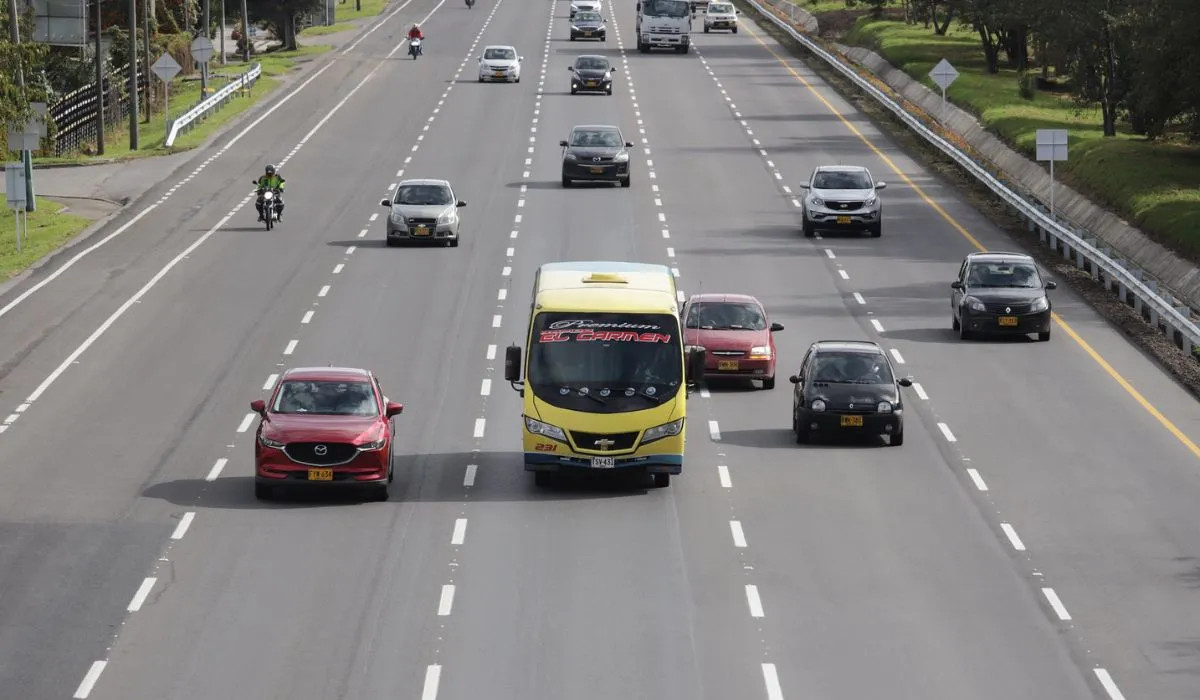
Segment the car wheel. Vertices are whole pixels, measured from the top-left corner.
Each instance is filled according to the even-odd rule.
[[[481,84],[485,82],[485,80],[482,76],[478,78],[478,82],[481,83]]]
[[[775,378],[774,376],[762,380],[762,386],[763,390],[773,390],[775,387]]]
[[[1045,332],[1038,332],[1038,341],[1043,342],[1048,342],[1050,339],[1051,333],[1049,330]]]
[[[972,332],[968,329],[965,320],[960,320],[958,327],[959,337],[962,340],[970,340],[972,337]]]
[[[710,29],[709,26],[706,25],[704,28],[704,33],[710,33]]]
[[[627,177],[623,179],[620,183],[622,188],[629,188],[631,185],[631,176],[627,176]]]
[[[552,472],[538,471],[534,473],[534,477],[535,485],[539,487],[546,487],[552,484],[553,474]]]
[[[958,318],[952,314],[952,330],[956,332],[960,330],[960,324]]]
[[[904,441],[904,435],[901,427],[901,430],[892,434],[889,439],[889,445],[892,447],[897,447],[903,445]]]
[[[878,223],[870,228],[869,230],[871,237],[876,238],[881,237],[882,233],[882,223]]]
[[[572,87],[570,91],[570,92],[572,95],[576,95],[577,93],[577,89],[574,87]]]
[[[399,245],[399,240],[389,237],[385,237],[385,243],[387,247],[395,247]]]
[[[731,30],[732,33],[736,34],[738,33],[738,29],[736,25],[731,29]]]
[[[459,247],[459,237],[454,237],[456,238],[448,239],[448,243],[449,247]]]
[[[520,82],[520,76],[518,75],[515,79],[515,81],[514,82],[519,84]]]
[[[658,488],[667,488],[670,484],[670,474],[664,473],[654,473],[653,478],[654,486]]]
[[[567,188],[571,187],[572,182],[565,174],[562,178],[562,187]]]
[[[261,484],[255,484],[255,497],[259,500],[270,500],[273,494],[273,487]]]
[[[390,490],[388,484],[386,484],[372,486],[369,495],[371,500],[382,502],[390,499]]]
[[[815,229],[807,218],[806,214],[802,212],[802,232],[805,238],[813,238],[815,234]]]
[[[573,34],[572,33],[569,40],[573,42],[576,41],[576,36]]]
[[[797,419],[795,430],[795,440],[797,444],[808,444],[810,437],[807,427],[800,425]]]
[[[611,95],[613,94],[612,89],[611,87],[610,87],[606,89],[606,95],[612,96]]]

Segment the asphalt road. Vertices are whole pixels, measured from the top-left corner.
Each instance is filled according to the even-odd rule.
[[[823,86],[747,21],[739,35],[698,35],[699,55],[636,54],[632,5],[617,7],[613,35],[604,46],[566,42],[566,2],[450,4],[413,0],[195,174],[207,155],[146,198],[157,207],[53,279],[54,266],[0,298],[0,416],[12,411],[0,440],[0,685],[6,697],[111,699],[570,698],[1104,698],[1109,677],[1131,698],[1194,698],[1200,641],[1197,455],[1179,436],[1200,434],[1196,403],[1066,289],[1053,293],[1063,322],[1050,343],[956,342],[949,332],[948,284],[973,238],[993,250],[1014,245]],[[714,386],[693,397],[686,471],[667,490],[587,480],[540,491],[519,465],[519,398],[502,382],[501,348],[521,339],[533,269],[544,261],[589,257],[670,263],[686,291],[755,293],[779,323],[780,383],[772,393]],[[314,498],[260,505],[250,487],[253,428],[246,409],[284,367],[328,363],[373,367],[391,398],[406,404],[390,503]],[[913,378],[905,446],[795,446],[788,431],[792,366],[817,338],[873,338],[896,352]],[[791,194],[818,163],[863,162],[889,184],[884,238],[801,238]],[[460,248],[384,248],[381,197],[406,176],[449,178],[467,205]],[[637,145],[633,188],[559,188],[557,142],[577,123],[617,123]],[[264,161],[284,162],[289,208],[271,233],[256,226],[249,185]],[[614,96],[569,95],[566,67],[578,53],[603,53],[623,67]],[[515,44],[527,60],[520,85],[477,85],[474,58],[489,43]],[[414,63],[397,43],[414,19],[427,29],[427,54]]]

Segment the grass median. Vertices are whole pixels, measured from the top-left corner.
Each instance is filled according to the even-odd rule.
[[[1200,147],[1170,140],[1155,143],[1122,130],[1116,137],[1104,138],[1099,109],[1080,107],[1070,96],[1035,91],[1030,100],[1021,95],[1017,72],[1003,67],[999,74],[987,74],[978,34],[954,26],[942,37],[920,24],[912,25],[888,17],[872,18],[862,9],[847,9],[844,0],[800,0],[797,5],[815,15],[822,35],[845,44],[873,49],[900,70],[934,90],[939,90],[927,74],[944,57],[961,73],[948,90],[946,99],[977,116],[982,124],[1012,147],[1032,158],[1035,152],[1035,133],[1038,128],[1064,128],[1070,132],[1069,161],[1055,164],[1056,175],[1100,205],[1110,209],[1163,244],[1194,261],[1200,261]]]
[[[326,35],[354,29],[356,20],[377,16],[381,13],[391,0],[360,0],[357,7],[354,0],[341,0],[335,7],[335,24],[327,26],[321,25],[311,26],[303,30],[302,35],[306,37]]]
[[[37,210],[29,214],[27,220],[28,231],[22,230],[21,251],[17,251],[15,213],[7,209],[0,220],[0,282],[7,281],[44,256],[54,251],[93,223],[91,219],[68,213],[60,213],[65,205],[37,196]]]

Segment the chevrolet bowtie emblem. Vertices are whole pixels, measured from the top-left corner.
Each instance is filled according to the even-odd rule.
[[[600,448],[600,451],[606,451],[607,449],[615,444],[615,441],[606,439],[595,440],[593,444]]]

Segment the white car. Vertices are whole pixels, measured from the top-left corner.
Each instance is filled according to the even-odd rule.
[[[809,182],[801,184],[801,188],[808,191],[802,206],[802,232],[805,237],[813,237],[818,230],[851,231],[867,231],[873,238],[882,236],[883,206],[878,193],[887,187],[885,182],[875,182],[871,173],[866,167],[845,165],[826,165],[815,168]]]
[[[520,82],[521,65],[524,57],[519,56],[513,46],[486,46],[479,60],[479,68],[478,81],[482,83],[487,81]]]
[[[573,0],[570,6],[570,18],[574,18],[578,12],[584,11],[589,12],[601,12],[601,4],[600,0]]]
[[[711,2],[707,5],[704,20],[704,32],[709,34],[712,29],[729,29],[733,34],[738,32],[737,18],[738,12],[731,2]]]

